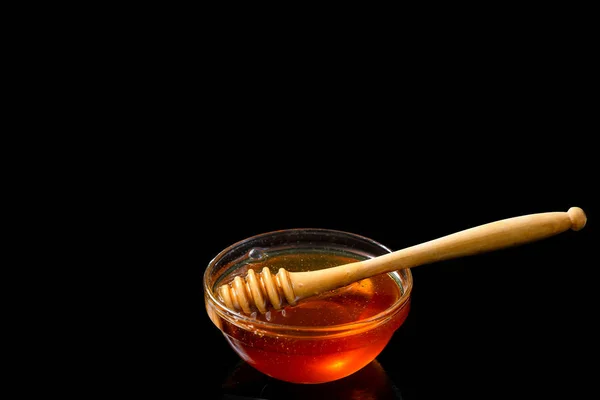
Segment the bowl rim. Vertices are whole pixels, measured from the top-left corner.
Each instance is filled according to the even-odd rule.
[[[384,310],[370,317],[357,321],[324,326],[309,326],[287,325],[258,320],[241,312],[230,310],[219,300],[208,283],[211,272],[218,261],[231,251],[251,241],[279,234],[299,232],[309,232],[340,235],[368,242],[387,252],[393,251],[374,239],[358,234],[342,230],[323,228],[287,228],[289,229],[274,230],[254,235],[238,241],[226,247],[210,260],[203,274],[203,285],[205,306],[208,312],[214,311],[222,318],[241,328],[273,336],[307,335],[311,337],[320,334],[330,337],[351,333],[353,334],[370,330],[390,320],[392,316],[410,304],[413,282],[413,277],[409,267],[388,273],[388,275],[395,275],[394,281],[400,280],[401,284],[400,289],[402,293],[394,303]]]

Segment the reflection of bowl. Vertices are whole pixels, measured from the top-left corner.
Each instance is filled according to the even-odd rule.
[[[206,309],[212,321],[221,331],[230,345],[243,360],[268,376],[291,383],[320,383],[334,381],[354,373],[372,362],[381,352],[408,315],[413,281],[410,269],[404,269],[362,280],[342,288],[299,301],[296,306],[288,306],[280,310],[271,310],[264,314],[257,312],[247,315],[226,308],[217,296],[216,288],[237,276],[245,276],[249,268],[259,271],[266,266],[275,274],[281,266],[290,271],[304,271],[327,268],[388,253],[389,249],[372,240],[352,233],[323,229],[288,229],[256,235],[234,244],[220,252],[209,264],[203,279]]]
[[[391,400],[402,400],[401,392],[388,375],[379,362],[375,359],[360,370],[350,376],[331,382],[315,385],[305,385],[286,382],[269,377],[259,372],[244,361],[238,363],[223,383],[222,388],[225,394],[241,399],[274,399],[299,400],[366,399]]]

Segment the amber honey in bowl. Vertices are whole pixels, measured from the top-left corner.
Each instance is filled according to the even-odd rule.
[[[223,264],[218,278],[214,279],[212,295],[207,297],[207,309],[213,321],[221,330],[229,344],[243,360],[266,375],[288,382],[297,383],[320,383],[333,381],[348,376],[369,364],[385,347],[394,333],[406,319],[410,308],[410,290],[413,282],[409,270],[383,274],[362,280],[341,288],[301,300],[294,306],[287,306],[280,310],[269,309],[266,313],[255,312],[250,315],[232,312],[219,303],[213,289],[239,275],[245,276],[249,268],[259,271],[266,266],[275,274],[282,267],[291,272],[316,270],[361,260],[370,255],[357,247],[335,246],[330,237],[326,242],[315,241],[295,242],[293,246],[253,247],[247,251],[247,257],[233,257],[232,262]],[[371,245],[384,252],[390,251],[367,239]],[[333,237],[352,234],[333,232]]]

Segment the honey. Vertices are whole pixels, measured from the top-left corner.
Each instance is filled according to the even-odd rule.
[[[380,275],[359,281],[347,286],[299,301],[295,306],[287,306],[279,310],[271,309],[265,313],[255,312],[244,322],[222,319],[220,328],[229,343],[244,361],[265,374],[291,383],[319,383],[332,381],[348,376],[370,363],[385,347],[395,331],[406,319],[410,306],[410,297],[402,305],[397,304],[403,293],[403,288],[399,278],[392,273]],[[269,253],[258,253],[233,269],[236,275],[245,276],[249,268],[259,271],[266,266],[275,274],[282,267],[291,272],[313,270],[331,267],[360,260],[355,254],[331,250],[297,250]],[[388,310],[394,310],[384,318],[374,318],[379,314]],[[226,278],[233,279],[233,273]],[[222,279],[217,285],[225,283]]]

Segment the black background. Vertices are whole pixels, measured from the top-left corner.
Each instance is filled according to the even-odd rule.
[[[132,17],[127,20],[146,21],[147,28],[125,22],[128,32],[120,34],[111,23],[91,27],[98,40],[90,40],[77,29],[65,29],[67,40],[48,38],[48,55],[23,47],[35,57],[24,77],[10,76],[20,90],[8,102],[22,110],[16,124],[26,145],[7,166],[7,177],[20,183],[5,195],[21,203],[4,211],[18,221],[10,236],[21,244],[16,255],[21,281],[5,280],[5,286],[21,285],[5,305],[20,318],[5,329],[23,336],[6,344],[18,355],[8,366],[21,379],[18,390],[40,389],[45,395],[112,398],[223,399],[227,392],[260,398],[349,398],[342,386],[303,388],[280,385],[247,371],[205,313],[201,279],[208,262],[222,249],[249,236],[278,229],[306,227],[337,229],[369,237],[395,250],[498,219],[579,206],[588,214],[588,226],[531,245],[414,268],[413,310],[377,360],[404,400],[517,398],[578,399],[597,392],[598,328],[598,174],[597,119],[598,67],[585,10],[574,17],[531,14],[522,34],[512,19],[492,26],[488,34],[460,27],[461,36],[419,29],[431,40],[415,41],[416,35],[384,20],[371,35],[342,39],[338,32],[307,40],[306,28],[288,36],[264,29],[265,35],[251,35],[257,26],[236,30],[229,11],[216,27],[172,18],[173,29],[160,18]],[[358,375],[344,383],[347,390],[357,383],[367,392],[371,376]],[[24,312],[13,310],[22,303],[31,306]],[[345,33],[358,32],[356,21]],[[73,37],[81,37],[81,44],[71,45]],[[19,149],[6,146],[7,155]]]
[[[588,92],[587,81],[575,72],[582,61],[560,80],[554,80],[559,69],[545,70],[542,62],[527,70],[485,69],[460,75],[441,75],[432,65],[406,94],[403,80],[391,86],[388,74],[348,86],[352,74],[330,69],[331,82],[319,72],[312,75],[276,75],[273,69],[263,77],[272,84],[266,90],[261,81],[229,65],[224,72],[200,76],[203,82],[213,83],[208,94],[196,85],[182,101],[170,96],[159,104],[174,102],[168,113],[153,107],[139,113],[151,133],[134,140],[111,143],[117,154],[102,160],[114,177],[95,193],[103,206],[94,208],[95,220],[101,228],[102,277],[109,281],[97,301],[107,323],[97,323],[91,330],[99,334],[92,347],[92,361],[100,365],[93,388],[140,397],[224,399],[227,394],[267,399],[320,398],[357,398],[341,394],[360,381],[360,389],[368,393],[370,378],[359,375],[344,382],[344,388],[334,385],[310,388],[282,385],[247,370],[205,313],[201,277],[210,260],[226,247],[250,236],[278,229],[310,227],[343,230],[371,238],[394,250],[403,248],[484,223],[525,214],[583,208],[589,224],[579,232],[571,231],[525,246],[415,268],[412,311],[377,361],[403,399],[580,398],[596,388],[598,292],[597,277],[597,176],[595,164],[598,154],[593,135],[597,130],[596,111],[582,95]]]

